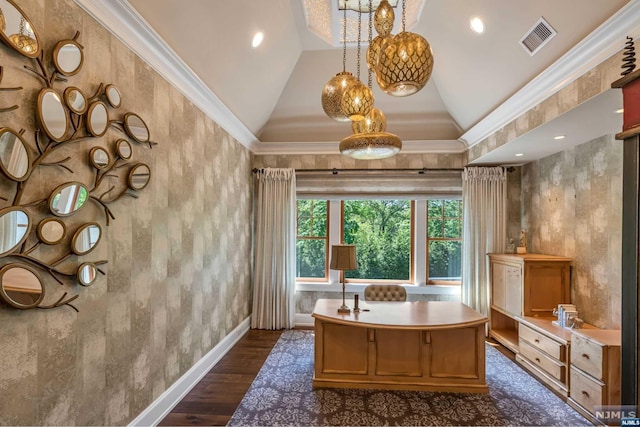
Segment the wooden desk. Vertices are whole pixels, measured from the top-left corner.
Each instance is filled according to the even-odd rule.
[[[485,324],[489,319],[459,302],[361,302],[360,308],[367,310],[359,313],[339,314],[337,310],[342,300],[317,300],[313,315],[315,319],[315,369],[313,387],[369,388],[487,393],[488,389],[485,380]]]

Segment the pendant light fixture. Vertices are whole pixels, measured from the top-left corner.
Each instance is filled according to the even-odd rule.
[[[433,67],[433,55],[429,43],[421,35],[405,31],[406,23],[406,0],[402,0],[402,32],[387,39],[381,46],[376,56],[377,62],[375,68],[377,81],[381,89],[386,93],[393,96],[407,96],[417,92],[425,86],[431,75]],[[382,0],[378,9],[389,7],[387,0]]]
[[[324,111],[328,117],[340,122],[346,122],[350,121],[349,116],[345,115],[342,110],[342,98],[345,90],[357,81],[355,77],[351,73],[346,71],[346,26],[347,22],[346,15],[346,8],[345,6],[343,17],[343,71],[337,74],[327,82],[323,89],[321,97],[321,103]]]
[[[372,41],[371,39],[367,51],[367,64],[369,68],[375,70],[377,66],[378,62],[379,53],[382,47],[390,38],[395,19],[395,14],[393,9],[390,5],[387,0],[383,0],[379,5],[374,15],[374,25],[378,34]]]
[[[363,84],[360,80],[361,27],[362,11],[361,12],[360,0],[358,0],[358,25],[357,48],[357,81],[346,89],[343,95],[341,104],[343,113],[348,116],[351,121],[358,121],[363,120],[373,107],[374,103],[374,98],[371,89]]]
[[[386,119],[382,111],[376,108],[372,108],[370,112],[360,121],[356,121],[352,122],[352,128],[353,134],[341,141],[340,146],[341,153],[357,159],[380,159],[392,156],[398,153],[402,147],[402,143],[399,137],[391,133],[386,132]],[[369,42],[371,45],[372,39],[372,0],[369,0]],[[369,67],[368,74],[368,88],[371,89],[372,85],[372,77],[373,71]]]

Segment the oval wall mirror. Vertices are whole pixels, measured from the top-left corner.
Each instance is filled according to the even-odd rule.
[[[85,113],[88,105],[85,97],[81,90],[75,87],[71,86],[66,88],[63,94],[65,102],[68,108],[74,113],[80,115]]]
[[[53,52],[53,63],[58,72],[66,76],[73,76],[79,72],[83,63],[83,54],[82,47],[74,40],[61,40],[55,45]]]
[[[110,157],[108,152],[104,149],[100,147],[95,147],[90,150],[90,162],[94,168],[101,170],[107,168],[110,163]]]
[[[90,286],[95,280],[97,276],[97,270],[96,266],[92,263],[87,262],[80,265],[77,272],[77,277],[80,284],[84,286]]]
[[[150,137],[149,130],[146,124],[137,114],[133,113],[127,113],[124,117],[124,127],[127,134],[137,142],[142,143],[148,142]]]
[[[0,210],[0,257],[10,253],[25,241],[28,235],[30,228],[30,218],[26,211],[19,207],[10,207]]]
[[[121,139],[116,142],[116,149],[119,157],[123,159],[127,160],[131,157],[132,153],[132,149],[131,145],[127,140]]]
[[[20,134],[9,128],[0,128],[0,168],[7,177],[15,181],[24,181],[28,177],[31,164],[30,153],[25,143]]]
[[[69,124],[69,118],[68,113],[62,102],[60,95],[54,89],[46,88],[40,91],[37,104],[37,111],[38,117],[44,131],[51,140],[58,142],[63,141],[68,132]]]
[[[14,307],[21,309],[28,309],[35,308],[44,298],[45,292],[41,280],[32,268],[23,264],[13,263],[5,266],[0,270],[0,295],[4,301]]]
[[[105,134],[107,130],[109,121],[107,108],[105,104],[101,101],[96,101],[89,106],[87,116],[87,127],[89,131],[92,135],[97,137]]]
[[[77,182],[70,182],[61,185],[55,189],[50,196],[49,201],[49,206],[50,210],[54,215],[63,217],[71,215],[84,206],[85,203],[88,198],[88,191],[84,184]]]
[[[105,91],[106,98],[109,104],[114,108],[119,108],[121,105],[121,95],[119,89],[115,86],[111,84],[106,86]]]
[[[44,243],[50,245],[54,245],[59,243],[63,240],[66,235],[66,228],[65,224],[61,221],[57,219],[53,218],[46,218],[39,223],[37,229],[37,234],[39,239]]]
[[[83,255],[92,251],[101,239],[101,229],[98,223],[88,223],[83,225],[77,230],[72,239],[71,246],[72,251],[77,255]]]
[[[5,24],[0,32],[0,36],[5,43],[24,56],[31,58],[36,58],[40,56],[41,46],[38,35],[32,23],[20,8],[11,0],[0,0],[0,6]]]
[[[129,174],[128,180],[128,184],[131,189],[136,190],[140,190],[146,187],[150,180],[150,169],[148,165],[141,163],[139,163],[132,168]]]

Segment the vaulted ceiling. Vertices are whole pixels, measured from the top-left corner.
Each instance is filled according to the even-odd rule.
[[[148,27],[148,32],[187,66],[183,68],[193,73],[197,82],[208,89],[230,113],[231,121],[245,140],[249,139],[256,152],[301,153],[337,152],[338,142],[351,133],[350,124],[333,121],[324,114],[320,101],[321,91],[327,81],[342,69],[343,48],[326,40],[310,27],[309,9],[321,3],[329,13],[326,25],[335,27],[338,0],[127,0],[117,0],[136,17],[132,21]],[[639,0],[406,0],[418,6],[415,26],[406,29],[425,37],[431,45],[435,59],[432,78],[421,91],[411,96],[398,98],[386,95],[373,83],[375,103],[387,116],[387,130],[396,134],[418,151],[464,151],[469,144],[470,134],[498,107],[515,96],[530,82],[563,57],[588,36],[603,29],[611,19],[627,13]],[[542,16],[558,34],[532,57],[522,46],[520,41]],[[619,131],[619,118],[609,118],[589,132],[593,134]],[[479,36],[470,30],[469,19],[475,16],[481,17],[486,25],[486,32]],[[356,48],[350,45],[347,50],[347,70],[356,74]],[[252,37],[258,30],[264,33],[264,42],[254,50],[251,45]],[[367,82],[367,66],[362,60],[361,80]],[[621,99],[611,96],[602,102],[617,104]],[[504,162],[503,158],[494,154],[492,161]],[[618,50],[623,47],[625,37],[620,37]],[[401,0],[395,14],[401,15]],[[368,17],[363,15],[365,29]]]

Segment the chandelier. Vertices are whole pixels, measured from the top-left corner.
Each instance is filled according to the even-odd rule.
[[[393,134],[386,132],[386,119],[382,111],[376,108],[371,108],[368,114],[364,116],[363,120],[352,122],[352,128],[353,134],[343,139],[340,144],[339,148],[341,153],[356,159],[380,159],[393,156],[399,152],[402,147],[402,143],[399,137]],[[371,18],[372,6],[372,0],[369,0],[369,10],[370,14],[369,25],[369,42],[371,45],[372,37],[372,22]],[[368,69],[368,88],[370,89],[372,85],[372,68]]]
[[[407,96],[417,92],[425,86],[431,75],[433,67],[433,55],[429,43],[421,35],[405,31],[406,21],[406,0],[402,0],[402,31],[394,36],[390,34],[393,24],[393,11],[387,0],[382,0],[375,14],[376,30],[379,34],[369,47],[367,58],[368,65],[375,70],[377,83],[384,92],[393,96]]]
[[[343,21],[343,71],[337,74],[327,82],[323,89],[321,97],[321,103],[324,111],[327,116],[339,122],[347,122],[351,119],[342,111],[342,100],[345,90],[357,82],[356,78],[349,72],[346,71],[346,9],[345,7]]]

